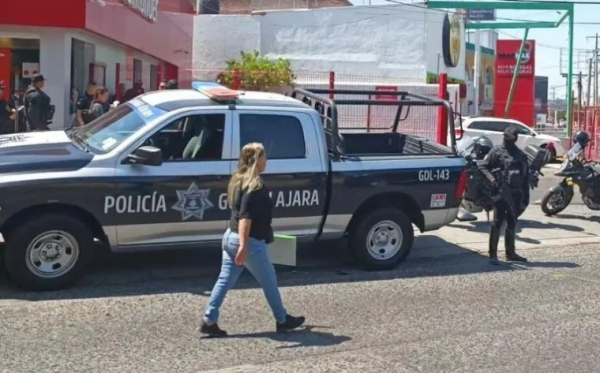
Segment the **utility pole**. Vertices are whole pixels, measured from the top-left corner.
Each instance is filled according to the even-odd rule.
[[[586,104],[587,106],[591,106],[591,90],[592,70],[592,59],[590,58],[588,62],[587,89],[587,95]]]
[[[583,80],[582,73],[580,70],[578,77],[577,86],[578,110],[579,109],[582,107],[583,99],[582,100],[583,85],[582,78]]]
[[[475,41],[474,70],[474,89],[475,99],[473,100],[474,105],[475,117],[480,115],[479,109],[480,87],[480,80],[481,70],[480,72],[481,64],[481,35],[480,30],[478,27],[475,31]],[[477,20],[476,23],[480,23]]]
[[[589,36],[585,38],[587,39],[594,38],[595,40],[595,45],[593,59],[594,57],[594,93],[593,102],[594,106],[598,106],[598,68],[599,38],[599,34],[597,33],[596,32],[595,36]]]

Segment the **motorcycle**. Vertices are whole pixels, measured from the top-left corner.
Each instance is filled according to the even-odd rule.
[[[467,164],[468,181],[464,197],[461,203],[461,208],[456,219],[463,222],[478,220],[474,214],[484,211],[491,211],[494,204],[492,194],[492,188],[491,184],[479,169],[479,165],[485,156],[485,154],[477,154],[474,150],[476,143],[481,137],[475,137],[471,138],[465,138],[457,145],[458,153],[465,157]],[[531,189],[535,189],[538,185],[540,176],[544,176],[541,170],[543,166],[550,162],[551,158],[551,150],[537,147],[530,145],[525,148],[524,152],[527,157],[530,171],[529,174],[529,185]]]
[[[559,170],[555,175],[565,177],[560,183],[552,188],[543,198],[541,204],[541,208],[545,215],[550,216],[556,215],[568,207],[571,202],[574,195],[574,186],[578,186],[580,191],[582,200],[587,207],[591,210],[600,210],[600,164],[593,162],[586,163],[582,158],[585,149],[576,143],[569,151]]]

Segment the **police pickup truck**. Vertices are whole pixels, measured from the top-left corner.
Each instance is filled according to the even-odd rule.
[[[429,97],[405,92],[295,90],[292,97],[271,93],[235,91],[213,84],[194,82],[194,89],[150,92],[119,106],[84,127],[66,131],[20,133],[0,137],[0,231],[5,241],[3,265],[13,283],[32,290],[49,290],[69,287],[84,274],[99,240],[116,252],[125,252],[207,246],[220,241],[229,217],[226,189],[229,177],[236,166],[241,147],[250,142],[264,143],[269,161],[264,177],[275,203],[273,226],[277,233],[297,236],[299,241],[348,237],[349,248],[361,264],[370,269],[388,269],[396,266],[407,257],[413,243],[413,224],[422,231],[435,230],[455,220],[465,187],[465,160],[457,154],[454,136],[450,147],[397,132],[399,124],[412,106],[446,106],[450,134],[454,134],[454,117],[449,103]],[[394,122],[385,132],[357,133],[346,132],[337,123],[340,105],[388,105],[397,110]],[[392,99],[375,101],[367,98],[372,94],[390,94]],[[352,98],[336,100],[331,95]]]

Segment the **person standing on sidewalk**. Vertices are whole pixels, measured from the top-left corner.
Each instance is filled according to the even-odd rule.
[[[137,80],[133,83],[133,87],[127,90],[125,93],[124,101],[127,102],[144,93],[143,84],[141,80]]]
[[[218,326],[219,310],[229,289],[233,287],[243,270],[247,268],[260,284],[276,321],[276,331],[285,332],[300,327],[305,321],[305,317],[295,317],[288,315],[283,305],[277,283],[277,279],[274,267],[268,256],[267,245],[274,240],[273,231],[271,225],[273,204],[268,191],[260,175],[266,169],[267,161],[265,150],[261,143],[249,143],[242,148],[237,169],[232,176],[228,186],[227,196],[231,209],[231,216],[229,224],[222,241],[222,264],[220,274],[211,294],[200,328],[200,333],[215,337],[224,336],[228,334]]]
[[[49,130],[48,123],[52,120],[53,114],[53,108],[50,97],[42,90],[45,84],[45,79],[43,75],[37,74],[32,79],[32,86],[25,92],[24,99],[25,112],[28,124],[32,131]]]
[[[508,201],[503,198],[494,203],[494,212],[489,241],[489,259],[491,265],[499,265],[497,251],[502,226],[506,221],[505,239],[506,259],[510,261],[527,262],[526,258],[516,254],[515,244],[517,219],[520,212],[524,211],[529,203],[529,170],[527,157],[517,146],[518,130],[514,127],[509,127],[504,131],[503,144],[493,147],[478,167],[498,192],[501,187],[500,182],[509,189],[512,201]],[[495,175],[491,172],[495,170],[500,170]],[[497,180],[496,177],[503,177],[505,180]]]
[[[171,79],[165,83],[165,85],[164,89],[169,90],[174,90],[178,89],[178,84],[177,80],[173,79]]]
[[[84,95],[80,96],[76,102],[76,113],[75,122],[76,126],[83,126],[87,124],[84,119],[84,115],[90,108],[96,92],[97,86],[96,82],[90,82],[87,87],[87,89]]]
[[[1,82],[0,84],[0,134],[7,134],[13,132],[15,115],[15,111],[10,104],[4,97],[5,87]]]
[[[108,105],[109,95],[109,90],[102,86],[98,86],[96,90],[93,101],[92,101],[89,112],[93,119],[93,120],[98,118],[110,110],[110,105]]]

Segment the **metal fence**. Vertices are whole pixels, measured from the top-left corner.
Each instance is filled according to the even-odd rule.
[[[294,71],[295,79],[294,86],[300,88],[309,88],[381,91],[379,92],[404,90],[438,98],[438,84],[424,84],[422,79],[350,74],[342,74],[331,71],[316,71],[299,70]],[[338,119],[341,132],[358,131],[376,132],[389,130],[393,124],[398,106],[368,105],[343,105],[338,108]],[[429,139],[436,140],[438,115],[439,111],[437,107],[415,106],[403,109],[403,119],[400,123],[399,132]],[[336,94],[334,99],[377,100],[398,100],[396,96],[372,95],[344,95]],[[194,70],[194,80],[213,81],[218,81],[222,70]],[[449,96],[451,101],[457,102],[459,89],[457,85],[448,85]],[[272,90],[287,94],[291,94],[291,87],[277,87]],[[460,111],[458,104],[454,104],[456,111]]]
[[[580,131],[585,131],[589,133],[591,137],[591,142],[588,147],[586,153],[586,158],[597,161],[600,160],[600,132],[597,127],[600,125],[600,107],[588,106],[590,107],[585,107],[579,110],[574,110],[573,115],[572,133],[567,137],[571,138],[573,133]]]

